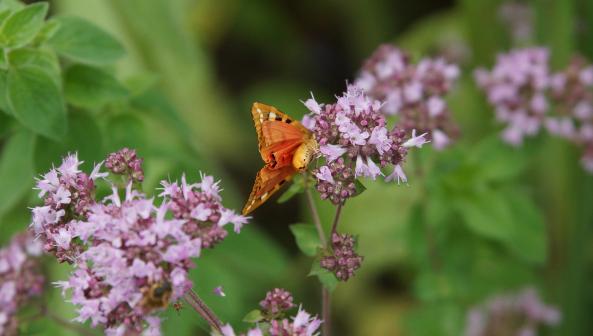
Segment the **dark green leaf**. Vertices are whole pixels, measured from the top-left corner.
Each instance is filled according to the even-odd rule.
[[[4,49],[0,49],[0,69],[8,69],[8,64],[7,57],[6,53]]]
[[[319,259],[315,259],[313,263],[312,268],[308,276],[317,276],[321,284],[331,292],[335,289],[338,283],[338,280],[333,273],[321,267],[320,264]]]
[[[318,248],[322,247],[317,231],[314,225],[306,224],[294,224],[289,227],[294,236],[298,247],[305,255],[312,256],[316,256]]]
[[[256,323],[261,321],[264,317],[262,313],[259,309],[255,309],[251,311],[243,318],[243,322],[250,323]]]
[[[16,48],[21,47],[31,42],[36,35],[43,26],[45,17],[48,10],[48,4],[44,2],[29,5],[12,13],[9,17],[5,19],[0,28],[0,46],[5,47]]]
[[[34,175],[33,168],[33,151],[35,140],[34,135],[27,131],[20,131],[12,136],[6,144],[2,152],[0,160],[0,218],[24,196],[27,192],[32,187]]]
[[[9,115],[0,113],[0,140],[2,140],[8,135],[9,135],[11,129],[13,125],[13,120]]]
[[[124,55],[125,52],[122,45],[108,33],[91,23],[83,19],[74,17],[61,17],[56,19],[60,25],[58,31],[48,40],[48,44],[52,46],[59,54],[78,62],[93,64],[108,64],[112,63]]]
[[[124,86],[115,78],[109,73],[98,68],[80,64],[72,66],[66,70],[64,84],[64,88],[66,99],[72,105],[84,108],[93,109],[97,109],[108,103],[119,100],[127,96],[128,92]]]
[[[9,70],[7,82],[8,92],[8,105],[12,113],[24,125],[35,132],[53,139],[58,139],[64,135],[67,127],[66,122],[66,111],[60,89],[55,80],[46,72],[36,66],[25,66]]]
[[[367,188],[357,179],[355,181],[355,192],[353,196],[351,197],[355,197],[363,193]]]
[[[12,113],[8,104],[7,85],[8,71],[0,70],[0,108],[4,113],[8,115],[12,115]]]

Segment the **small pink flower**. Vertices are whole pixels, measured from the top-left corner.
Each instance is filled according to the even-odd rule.
[[[322,113],[321,112],[322,105],[320,105],[315,99],[313,95],[313,93],[311,93],[311,98],[307,99],[303,104],[312,112],[316,114]]]
[[[226,295],[223,290],[223,288],[222,286],[218,286],[214,288],[213,291],[214,294],[221,297],[225,297]]]
[[[435,129],[432,133],[432,141],[433,145],[436,150],[441,150],[448,146],[450,144],[450,140],[448,136],[443,132],[437,129]]]
[[[427,133],[424,133],[418,136],[416,136],[416,130],[414,130],[413,129],[411,138],[406,141],[403,145],[405,147],[414,147],[421,148],[424,144],[429,142],[426,138]]]
[[[402,182],[407,184],[407,178],[401,166],[400,165],[396,165],[393,171],[390,175],[386,177],[385,181],[388,182],[393,181],[397,181],[398,184]]]
[[[315,175],[319,180],[326,181],[332,184],[336,183],[335,182],[331,173],[331,171],[329,167],[327,166],[323,166],[319,168],[319,170]]]
[[[321,154],[323,154],[328,162],[332,162],[343,155],[347,152],[347,149],[342,147],[338,145],[327,144],[325,145],[320,146],[320,150]]]

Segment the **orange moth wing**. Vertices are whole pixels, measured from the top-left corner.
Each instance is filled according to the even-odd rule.
[[[264,162],[269,163],[271,160],[271,155],[280,151],[284,155],[293,153],[299,145],[312,136],[310,131],[297,121],[272,106],[255,102],[252,107],[252,115],[258,137],[259,152]],[[288,152],[290,148],[294,151],[292,153]]]
[[[242,212],[244,215],[250,213],[262,204],[276,192],[297,173],[297,169],[291,163],[296,150],[306,141],[312,138],[312,133],[300,123],[272,106],[256,102],[252,106],[251,112],[258,138],[259,152],[266,165],[258,172],[249,198]]]
[[[260,170],[256,176],[253,188],[249,197],[242,211],[242,215],[246,215],[253,211],[260,206],[276,192],[287,182],[291,180],[294,175],[297,171],[291,164],[278,169],[272,169],[266,166]]]

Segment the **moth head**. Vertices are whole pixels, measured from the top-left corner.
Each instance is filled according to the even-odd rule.
[[[297,149],[294,154],[292,162],[294,168],[300,171],[302,171],[306,169],[310,162],[314,159],[317,154],[319,149],[319,145],[315,139],[309,139],[302,143]]]

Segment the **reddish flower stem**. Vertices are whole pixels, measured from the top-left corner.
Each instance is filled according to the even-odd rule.
[[[331,233],[332,236],[337,232],[337,228],[341,214],[341,211],[343,206],[342,204],[338,204],[336,208],[336,211],[334,219],[332,226]],[[331,235],[330,237],[330,242],[331,240]]]
[[[323,336],[331,336],[331,294],[327,288],[322,285],[322,320],[323,318],[322,333]],[[305,184],[305,190],[310,210],[312,214],[313,220],[317,229],[320,241],[324,248],[329,248],[329,243],[325,236],[320,218],[310,189]],[[336,213],[334,218],[330,235],[336,233],[343,205],[339,204],[336,209]]]
[[[307,186],[305,186],[305,190],[308,202],[309,208],[310,208],[313,219],[313,221],[317,230],[320,241],[322,245],[322,246],[326,247],[327,245],[327,241],[325,236],[320,218],[316,207],[314,201],[313,196],[310,190]],[[306,175],[305,178],[307,178]]]
[[[210,327],[220,333],[221,333],[222,322],[220,320],[216,315],[194,291],[190,289],[184,296],[185,301],[210,325]]]

